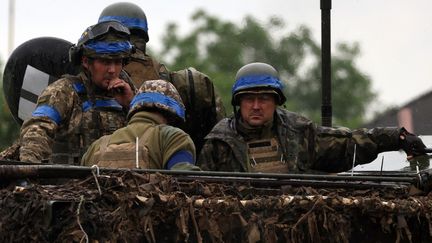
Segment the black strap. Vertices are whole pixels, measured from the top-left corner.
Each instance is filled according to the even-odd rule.
[[[187,69],[189,85],[190,85],[190,103],[193,110],[194,113],[195,111],[195,90],[194,81],[192,73],[193,72],[189,69]]]

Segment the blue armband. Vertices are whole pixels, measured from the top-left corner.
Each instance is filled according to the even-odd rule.
[[[189,151],[185,150],[181,150],[172,155],[168,161],[166,166],[169,171],[174,165],[175,165],[179,163],[189,163],[193,165],[195,164],[193,158],[192,154]]]
[[[51,106],[47,105],[43,105],[39,106],[33,111],[32,116],[35,117],[47,117],[53,121],[58,125],[59,125],[61,121],[61,117],[59,112],[58,111],[58,110]]]

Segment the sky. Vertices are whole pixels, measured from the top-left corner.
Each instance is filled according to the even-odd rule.
[[[339,42],[353,43],[358,42],[362,53],[356,63],[361,71],[367,74],[372,80],[372,89],[379,94],[376,106],[403,105],[419,96],[432,90],[432,70],[431,66],[432,42],[432,1],[428,0],[333,0],[331,13],[332,49]],[[182,0],[130,1],[140,6],[146,13],[149,25],[150,48],[157,50],[160,46],[158,42],[168,22],[177,22],[180,30],[186,33],[190,24],[189,18],[198,7],[222,19],[240,23],[246,15],[251,15],[263,23],[271,16],[277,16],[285,19],[287,32],[303,24],[311,29],[315,40],[319,42],[321,38],[321,21],[320,0],[201,0]],[[75,0],[71,1],[55,0],[15,0],[15,25],[14,48],[33,38],[45,36],[57,37],[75,43],[85,28],[96,23],[102,8],[119,1],[99,0]],[[0,0],[0,42],[0,56],[4,64],[8,57],[8,10],[9,0]]]

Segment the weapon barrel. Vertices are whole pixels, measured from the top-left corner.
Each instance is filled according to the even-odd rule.
[[[218,177],[231,178],[247,178],[250,180],[260,178],[268,178],[274,180],[303,180],[326,181],[358,181],[385,182],[401,182],[412,183],[416,181],[416,176],[409,177],[366,175],[353,175],[355,176],[341,175],[313,174],[288,174],[266,173],[254,173],[232,172],[197,171],[176,171],[166,170],[144,169],[126,169],[100,168],[81,166],[59,165],[51,165],[45,164],[37,165],[31,164],[33,165],[0,165],[0,178],[7,179],[32,178],[80,178],[91,175],[92,171],[96,172],[97,169],[100,173],[107,172],[116,172],[129,170],[140,173],[158,173],[177,176],[195,176],[198,178]]]

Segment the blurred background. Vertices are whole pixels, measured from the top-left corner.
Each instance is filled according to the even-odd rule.
[[[321,21],[320,0],[238,0],[234,1],[218,0],[185,0],[179,1],[159,0],[155,1],[129,1],[141,6],[147,16],[150,40],[147,46],[150,54],[167,65],[170,70],[179,70],[188,67],[194,67],[210,76],[224,100],[227,110],[231,111],[229,101],[236,71],[244,64],[255,61],[267,62],[277,68],[286,84],[287,108],[320,122],[321,106]],[[430,13],[432,2],[427,0],[406,1],[402,0],[383,1],[363,0],[333,0],[331,13],[332,55],[332,85],[333,125],[351,127],[404,126],[412,132],[422,135],[432,134],[432,115],[428,108],[432,106],[432,70],[429,56],[432,52],[432,24]],[[31,39],[44,36],[58,37],[75,44],[85,28],[96,23],[102,8],[119,1],[85,0],[64,1],[46,0],[5,0],[0,3],[0,76],[11,52],[21,44]],[[0,149],[7,147],[16,139],[19,128],[12,118],[3,98],[5,94],[1,91],[0,134]]]

